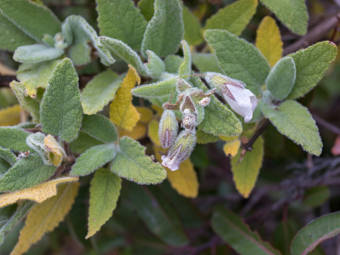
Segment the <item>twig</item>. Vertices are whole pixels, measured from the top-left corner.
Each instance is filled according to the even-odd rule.
[[[266,128],[269,124],[269,121],[266,119],[265,119],[261,122],[260,122],[259,126],[252,137],[250,138],[248,142],[242,145],[243,148],[247,151],[251,151],[253,147],[253,145],[259,136],[264,132]]]
[[[316,115],[313,115],[313,117],[320,126],[322,126],[335,134],[340,135],[340,128],[339,128],[328,122],[320,117]]]

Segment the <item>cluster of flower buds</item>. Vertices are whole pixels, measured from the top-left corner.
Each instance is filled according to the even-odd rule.
[[[227,102],[234,111],[243,117],[245,122],[249,122],[253,117],[253,113],[257,105],[257,99],[255,95],[249,90],[245,88],[245,84],[243,82],[218,73],[212,72],[207,72],[205,75],[205,79],[209,85],[217,90],[217,93],[221,95]]]
[[[204,92],[203,90],[192,87],[188,82],[183,79],[179,79],[176,87],[178,96],[175,104],[166,103],[163,105],[164,111],[162,115],[159,127],[159,137],[162,148],[169,148],[167,155],[162,156],[162,162],[163,166],[167,167],[173,171],[178,170],[180,163],[185,160],[191,155],[196,143],[196,127],[204,120],[204,109],[210,102],[210,97],[213,93],[213,91]],[[181,114],[183,130],[178,134],[178,124],[174,110],[178,110]]]

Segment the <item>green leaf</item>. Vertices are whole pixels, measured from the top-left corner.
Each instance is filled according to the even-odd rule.
[[[190,48],[187,42],[183,40],[184,41],[181,41],[183,52],[184,57],[183,61],[179,67],[178,73],[180,77],[184,78],[185,79],[189,79],[191,74],[192,59],[191,54]]]
[[[77,159],[71,170],[70,175],[75,176],[83,176],[91,174],[93,172],[101,167],[115,158],[117,152],[116,147],[114,144],[101,144],[103,145],[98,145],[90,148],[80,155]]]
[[[179,0],[170,0],[166,1],[162,0],[155,0],[154,5],[155,12],[152,18],[149,22],[146,28],[143,39],[141,49],[142,53],[145,54],[146,50],[151,50],[161,57],[164,57],[171,54],[175,53],[178,49],[181,40],[182,40],[184,32],[184,27],[182,13],[182,9]]]
[[[13,51],[18,47],[25,45],[34,44],[35,42],[34,40],[27,35],[17,27],[1,14],[0,15],[0,49],[3,50]]]
[[[311,208],[315,208],[320,207],[325,203],[326,203],[330,196],[331,195],[330,188],[326,186],[316,186],[311,188],[310,188],[305,191],[303,201],[303,205],[305,205]]]
[[[166,57],[164,63],[165,61],[165,68],[166,72],[173,73],[173,74],[177,74],[179,67],[183,61],[183,58],[177,55],[170,55]]]
[[[262,163],[264,152],[263,138],[259,137],[253,146],[253,150],[246,152],[243,157],[240,152],[234,157],[233,157],[231,162],[233,177],[234,183],[235,181],[236,188],[243,197],[248,198],[248,197],[255,185]]]
[[[193,62],[196,67],[198,68],[201,73],[206,72],[211,72],[224,73],[218,65],[218,61],[215,55],[207,53],[194,53],[192,57]]]
[[[120,148],[116,156],[111,165],[111,171],[121,177],[140,184],[156,184],[162,182],[166,177],[166,172],[164,168],[158,163],[153,162],[151,158],[145,155],[145,148],[136,141],[128,137],[124,137],[120,139]]]
[[[138,2],[138,6],[141,12],[147,21],[149,21],[152,17],[154,13],[154,0],[141,0],[139,1]]]
[[[141,59],[137,53],[126,44],[124,42],[108,37],[104,36],[100,36],[102,37],[99,37],[102,44],[106,46],[108,50],[112,52],[115,56],[117,56],[121,59],[128,64],[130,64],[142,75],[147,76],[148,74],[146,69]]]
[[[280,133],[286,136],[297,144],[301,145],[304,150],[312,154],[319,156],[322,151],[322,142],[319,133],[318,128],[307,108],[303,106],[297,102],[292,100],[287,100],[277,107],[272,106],[261,103],[260,106],[264,116],[270,120]]]
[[[203,37],[201,33],[201,25],[199,20],[187,7],[183,6],[183,12],[184,32],[184,39],[191,45],[195,46],[203,42]]]
[[[258,0],[239,0],[219,10],[218,12],[208,19],[204,28],[205,29],[223,29],[227,30],[233,34],[240,35],[245,28],[248,24],[255,13],[258,4]]]
[[[12,58],[16,61],[21,63],[34,64],[38,63],[55,59],[59,57],[64,54],[63,50],[52,47],[46,46],[42,44],[34,44],[32,45],[22,46],[16,49]]]
[[[89,208],[88,227],[88,233],[86,239],[94,235],[111,217],[115,208],[116,208],[118,199],[120,194],[121,186],[121,179],[107,169],[99,169],[94,175],[91,181],[90,192]]]
[[[150,74],[151,78],[155,79],[159,79],[164,71],[165,71],[165,64],[161,58],[156,55],[153,51],[149,50],[147,50],[146,53],[148,57],[148,61],[146,64],[147,70],[148,68],[148,73]]]
[[[13,165],[16,161],[17,159],[14,153],[12,153],[10,149],[8,149],[0,147],[0,159],[2,159],[8,163],[9,165]]]
[[[133,1],[129,0],[97,0],[98,24],[100,31],[100,35],[111,37],[122,41],[128,45],[135,50],[139,50],[140,48],[143,37],[147,22],[143,16],[140,12],[134,5]]]
[[[297,34],[302,35],[306,34],[307,30],[308,22],[308,14],[306,5],[304,0],[260,0],[263,4],[271,10],[278,18],[284,24],[293,32]]]
[[[25,0],[2,0],[0,3],[0,8],[1,14],[5,16],[9,21],[26,34],[37,41],[41,41],[46,33],[52,36],[61,31],[60,23],[56,16],[47,8],[44,5],[35,3],[36,2]]]
[[[91,53],[92,49],[88,43],[91,42],[93,46],[97,51],[99,56],[102,63],[107,66],[113,64],[115,60],[114,59],[109,51],[102,44],[99,39],[96,32],[87,22],[83,17],[74,15],[70,15],[64,22],[62,28],[62,34],[66,43],[70,47],[68,51],[70,57],[75,65],[85,65],[91,61]]]
[[[224,72],[226,74],[232,78],[238,79],[246,83],[247,87],[257,95],[259,88],[263,85],[270,69],[269,65],[263,56],[255,47],[255,46],[225,30],[207,30],[204,35],[210,47],[214,50],[221,68]]]
[[[188,239],[185,234],[178,218],[177,214],[174,213],[174,209],[165,201],[158,200],[154,194],[145,188],[138,185],[132,184],[128,184],[126,190],[126,198],[131,204],[134,208],[137,214],[144,222],[152,233],[153,233],[157,236],[163,241],[169,245],[174,246],[182,246],[188,244]]]
[[[282,252],[282,255],[291,255],[290,250],[290,244],[292,240],[298,229],[298,225],[291,219],[283,219],[277,226],[274,233],[273,244],[274,246]]]
[[[284,57],[276,63],[270,72],[266,80],[266,84],[268,89],[274,97],[278,100],[282,100],[286,98],[291,91],[295,83],[296,77],[296,69],[294,60],[290,57]]]
[[[296,80],[295,85],[292,91],[289,96],[290,99],[294,99],[299,98],[303,96],[316,86],[317,84],[325,74],[329,67],[331,62],[333,62],[337,54],[337,48],[335,44],[328,41],[323,41],[315,44],[307,48],[290,55],[294,59],[296,67]]]
[[[77,154],[81,154],[91,147],[102,144],[103,143],[90,136],[84,132],[80,131],[79,134],[79,136],[71,143],[70,144],[70,148],[72,152]]]
[[[238,253],[244,255],[248,254],[255,255],[279,255],[280,252],[271,247],[269,243],[263,241],[257,233],[252,231],[244,222],[239,216],[230,211],[223,208],[219,207],[214,212],[212,219],[212,226],[214,231]]]
[[[0,127],[0,146],[6,148],[16,151],[30,151],[30,147],[28,147],[26,143],[26,138],[30,134],[22,129],[13,127]]]
[[[40,157],[36,154],[32,154],[27,157],[19,160],[4,174],[0,178],[0,192],[13,191],[26,188],[31,187],[44,181],[50,178],[54,173],[56,169],[54,166],[49,166],[44,164]]]
[[[45,136],[44,134],[40,132],[36,132],[29,135],[26,140],[27,145],[34,151],[38,154],[44,163],[44,164],[49,165],[51,165],[48,160],[47,156],[47,152],[45,146],[44,140]]]
[[[334,213],[328,214],[315,219],[302,228],[298,232],[295,236],[291,244],[291,255],[306,255],[312,251],[315,248],[322,242],[339,234],[340,232],[340,215],[339,211]]]
[[[82,117],[82,110],[80,100],[80,94],[78,86],[78,76],[70,59],[66,58],[57,65],[53,73],[43,97],[40,107],[40,118],[43,132],[58,136],[60,136],[61,139],[65,141],[70,142],[77,137],[81,125]]]
[[[81,130],[85,133],[101,142],[106,143],[111,143],[116,141],[118,137],[117,131],[115,126],[114,125],[108,118],[103,115],[99,114],[95,114],[97,115],[84,115]]]
[[[122,77],[120,77],[109,69],[103,72],[102,72],[94,77],[91,81],[87,83],[86,87],[82,90],[80,98],[81,100],[83,111],[84,113],[89,115],[94,114],[100,111],[111,101],[112,101],[115,96],[116,92],[120,85],[122,81]]]

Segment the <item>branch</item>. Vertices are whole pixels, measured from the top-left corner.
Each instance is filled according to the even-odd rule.
[[[313,115],[313,117],[320,126],[324,126],[323,127],[337,135],[340,135],[340,128],[339,128],[328,122],[320,117],[316,115]]]
[[[242,145],[243,149],[245,149],[247,151],[251,151],[253,147],[253,145],[259,136],[264,132],[266,128],[269,125],[269,121],[266,119],[265,119],[261,122],[260,122],[259,126],[252,137],[250,138],[248,142]]]

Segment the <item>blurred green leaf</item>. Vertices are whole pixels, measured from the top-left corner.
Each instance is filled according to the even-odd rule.
[[[189,44],[194,46],[198,45],[203,42],[203,37],[201,33],[201,25],[199,19],[190,11],[188,7],[184,6],[183,7],[183,12],[184,32],[184,38]]]
[[[30,147],[28,147],[26,143],[26,138],[30,134],[22,129],[13,127],[0,127],[0,146],[16,151],[30,151]]]
[[[211,72],[224,73],[218,65],[218,61],[215,55],[208,53],[194,53],[193,56],[192,55],[194,65],[198,68],[200,72]]]

